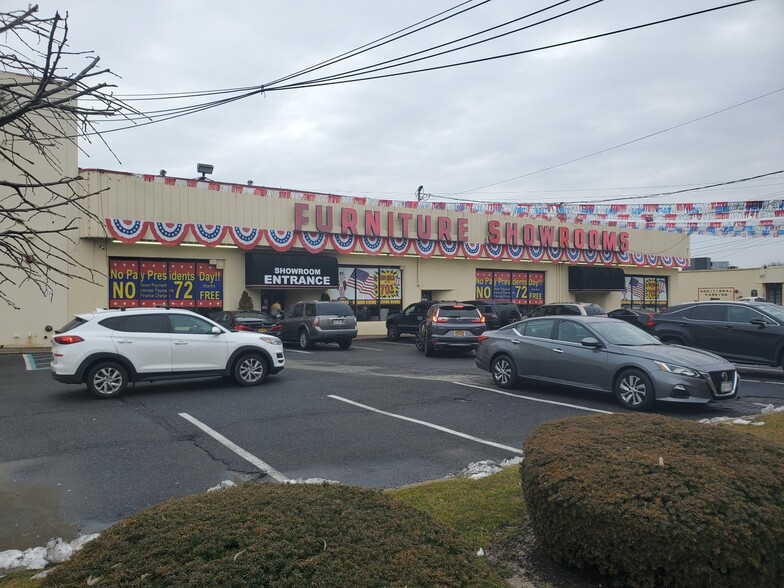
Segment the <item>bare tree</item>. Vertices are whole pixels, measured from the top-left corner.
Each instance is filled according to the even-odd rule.
[[[77,259],[69,250],[68,243],[76,244],[80,219],[102,222],[86,205],[86,200],[98,193],[87,193],[74,165],[63,160],[64,147],[78,154],[78,139],[103,141],[95,123],[108,117],[138,114],[111,94],[110,89],[116,87],[107,81],[113,72],[98,67],[99,57],[90,52],[71,52],[68,43],[68,16],[37,17],[38,6],[31,6],[25,10],[0,13],[0,299],[18,309],[12,293],[25,283],[34,283],[45,296],[55,285],[67,288],[70,279],[77,279],[96,284],[106,270],[89,267]]]

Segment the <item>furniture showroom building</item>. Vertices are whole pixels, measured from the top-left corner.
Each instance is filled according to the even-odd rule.
[[[472,204],[383,200],[311,193],[208,181],[97,170],[81,170],[83,192],[96,194],[84,202],[98,220],[80,217],[78,233],[62,243],[75,259],[105,276],[96,283],[73,278],[44,292],[29,288],[20,299],[21,310],[3,309],[3,323],[11,327],[0,332],[0,346],[21,347],[46,345],[53,330],[65,324],[73,314],[108,307],[177,306],[203,313],[236,309],[243,291],[248,291],[256,309],[268,309],[276,301],[285,307],[299,300],[345,299],[359,316],[359,335],[383,335],[385,316],[421,299],[446,300],[496,299],[514,301],[524,312],[546,302],[573,300],[597,303],[609,310],[625,305],[659,310],[677,301],[679,271],[688,265],[689,239],[685,234],[645,229],[642,219],[596,220],[587,211],[584,217],[565,219],[554,205]]]

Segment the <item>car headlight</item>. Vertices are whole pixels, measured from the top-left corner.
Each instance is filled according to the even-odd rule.
[[[262,335],[259,338],[266,343],[274,345],[281,345],[282,347],[282,342],[279,338],[271,336]]]
[[[693,369],[687,367],[658,361],[653,361],[660,370],[671,373],[681,375],[692,377],[700,377],[699,372]]]

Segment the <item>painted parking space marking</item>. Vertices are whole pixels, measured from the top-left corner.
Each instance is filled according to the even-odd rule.
[[[183,418],[191,423],[209,435],[214,439],[256,467],[263,472],[279,482],[287,482],[288,478],[270,465],[240,447],[219,433],[197,419],[186,413],[177,413]]]
[[[22,355],[27,371],[37,371],[49,369],[49,365],[51,361],[51,354],[45,353],[41,353],[35,354],[27,353]]]
[[[472,441],[502,449],[521,455],[524,453],[520,449],[480,438],[435,424],[382,410],[366,405],[352,401],[342,397],[334,395],[328,395],[328,397],[375,413],[420,425],[427,427]]]
[[[352,347],[356,349],[360,349],[376,351],[384,351],[381,349],[369,347],[365,347],[353,345]]]
[[[537,398],[515,394],[487,387],[455,381],[453,383],[458,385],[482,390],[519,399],[549,404],[586,411],[607,414],[614,414],[612,411],[600,410],[572,404]]]

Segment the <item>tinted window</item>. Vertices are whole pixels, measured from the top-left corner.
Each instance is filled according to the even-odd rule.
[[[211,334],[213,326],[212,324],[198,317],[188,315],[172,314],[169,318],[174,332],[180,334]]]
[[[572,321],[561,321],[558,327],[557,335],[556,339],[563,341],[576,343],[580,343],[585,337],[593,337],[593,335],[587,328],[580,324]]]
[[[579,309],[579,307],[571,305],[564,305],[561,314],[566,315],[580,315],[581,313]]]
[[[477,308],[473,306],[454,307],[454,306],[439,307],[438,314],[439,317],[457,318],[475,318],[480,315]]]
[[[749,323],[753,319],[764,319],[764,317],[759,313],[749,308],[742,306],[729,306],[727,310],[727,319],[729,322],[742,323]]]
[[[754,307],[761,310],[770,315],[777,321],[780,323],[784,323],[784,308],[780,306],[772,304],[766,304]]]
[[[350,307],[344,303],[338,302],[326,302],[322,303],[319,303],[318,308],[319,315],[334,315],[351,316],[353,313]]]
[[[118,322],[117,331],[129,332],[150,333],[166,333],[168,330],[163,315],[159,314],[132,314],[124,317],[124,321]]]
[[[591,327],[600,334],[603,339],[609,343],[619,345],[661,345],[660,341],[632,324],[622,321],[612,320],[597,322],[591,323]]]
[[[315,307],[313,304],[306,304],[305,307],[305,317],[312,317],[316,316],[316,312]],[[324,314],[330,314],[325,312]]]
[[[528,336],[538,338],[551,338],[552,328],[555,321],[552,319],[541,320],[528,322],[525,331],[525,335]]]
[[[99,324],[104,327],[111,330],[120,330],[119,327],[124,320],[125,320],[125,316],[119,316],[117,317],[113,317],[101,320]]]
[[[693,320],[716,321],[723,321],[725,316],[725,310],[726,306],[721,304],[705,304],[693,307],[692,307],[686,316]]]
[[[602,315],[606,313],[601,306],[594,304],[589,304],[584,306],[587,315],[592,316]]]
[[[78,317],[76,317],[70,321],[65,325],[59,329],[54,332],[56,333],[63,333],[77,328],[86,322],[86,321]]]

